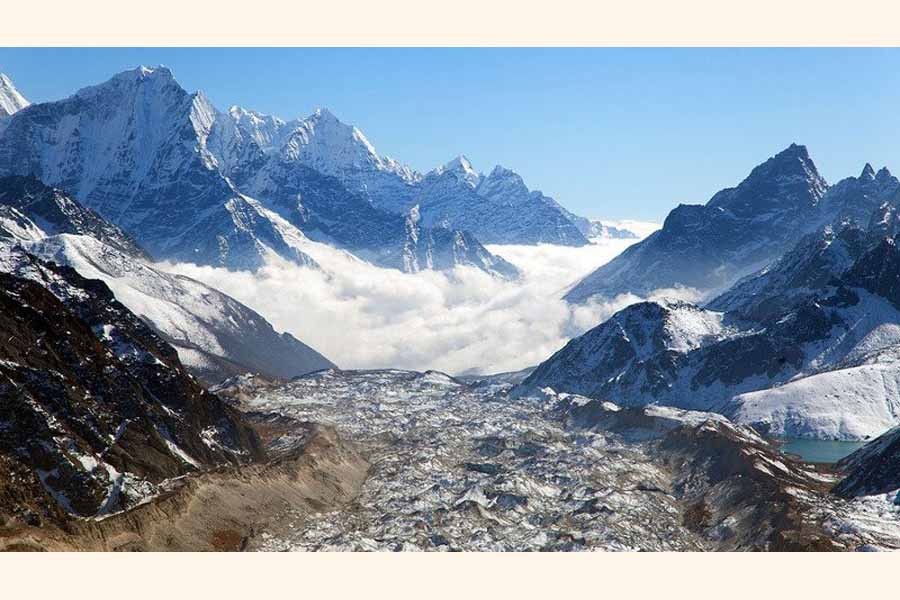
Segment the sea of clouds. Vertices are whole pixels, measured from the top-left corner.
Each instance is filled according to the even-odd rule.
[[[504,281],[476,269],[461,267],[447,273],[428,271],[412,274],[377,267],[339,251],[325,251],[314,256],[321,270],[274,260],[254,274],[186,264],[166,265],[168,269],[199,280],[234,297],[262,314],[279,330],[288,331],[344,368],[374,368],[435,369],[453,374],[511,371],[538,364],[574,337],[599,324],[617,310],[640,299],[632,295],[573,307],[560,298],[569,287],[636,241],[607,239],[579,249],[549,245],[527,246],[489,246],[490,250],[517,265],[523,273],[518,281]]]

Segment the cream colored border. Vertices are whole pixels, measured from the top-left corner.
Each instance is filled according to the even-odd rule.
[[[546,600],[612,599],[695,600],[865,599],[896,596],[897,555],[763,554],[390,554],[59,554],[39,555],[16,554],[0,557],[2,596],[11,599],[99,600],[109,598],[128,600],[190,599],[195,600],[287,600],[309,598],[409,599],[498,600],[536,598]]]
[[[900,39],[896,3],[886,0],[757,0],[736,2],[728,0],[555,0],[539,2],[532,0],[321,0],[311,1],[269,0],[148,0],[140,3],[123,0],[7,0],[0,8],[0,45],[321,45],[380,46],[453,45],[780,45],[896,45]]]
[[[477,0],[372,0],[368,2],[321,0],[314,2],[160,0],[141,2],[102,0],[33,1],[9,0],[0,7],[0,46],[99,45],[116,46],[167,45],[304,45],[349,46],[484,45],[701,45],[896,45],[900,40],[900,22],[893,2],[865,0],[850,2],[767,0],[740,2],[704,0],[595,2],[564,0],[536,3]],[[840,598],[844,600],[895,596],[898,558],[892,555],[709,555],[687,554],[504,555],[482,554],[446,555],[168,555],[56,554],[0,556],[0,598],[69,600],[111,598],[130,600],[169,598],[266,600],[296,598],[452,598],[456,600],[524,598],[560,599],[603,598],[701,599]]]

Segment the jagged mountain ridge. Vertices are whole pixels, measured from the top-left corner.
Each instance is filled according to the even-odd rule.
[[[900,297],[896,280],[900,273],[900,254],[896,250],[897,240],[876,228],[865,230],[849,222],[836,232],[831,226],[806,237],[768,269],[742,281],[703,308],[680,302],[651,302],[634,304],[570,343],[538,367],[516,392],[528,394],[545,387],[631,405],[661,404],[719,412],[739,422],[751,424],[772,435],[842,439],[864,439],[875,436],[900,421]]]
[[[38,240],[50,235],[65,234],[87,235],[136,259],[149,260],[149,256],[127,233],[105,220],[93,211],[85,208],[61,191],[44,185],[32,177],[9,176],[0,178],[0,236],[25,240]]]
[[[463,155],[425,175],[417,186],[416,193],[411,201],[416,203],[423,221],[430,225],[459,227],[471,232],[487,244],[529,244],[546,243],[571,246],[582,246],[589,242],[574,220],[578,218],[570,214],[552,199],[537,191],[529,190],[520,176],[513,171],[497,166],[487,176],[478,174]]]
[[[271,157],[270,171],[278,172],[279,158],[266,155],[258,146],[259,136],[245,144],[226,144],[224,123],[231,118],[217,111],[201,92],[189,94],[176,81],[168,69],[143,67],[115,75],[108,82],[82,89],[68,99],[29,106],[10,117],[0,138],[0,174],[33,175],[46,183],[69,191],[82,203],[132,234],[155,258],[254,270],[273,254],[304,265],[312,262],[294,243],[306,232],[351,251],[376,249],[367,256],[382,266],[404,269],[469,265],[504,276],[516,276],[516,268],[485,250],[472,235],[457,231],[429,231],[422,227],[408,228],[406,217],[373,209],[367,201],[325,174],[289,173],[296,185],[281,192],[291,197],[290,210],[285,210],[279,199],[253,198],[235,187],[234,181],[244,182],[242,174],[266,181],[266,176],[257,174]],[[318,194],[309,192],[313,183],[327,188]],[[272,218],[271,210],[288,216],[280,222]],[[225,150],[240,150],[240,161]],[[349,207],[360,214],[343,213]],[[307,203],[297,197],[310,196]]]
[[[0,119],[8,117],[31,104],[18,90],[8,76],[0,72]]]
[[[848,178],[830,187],[820,175],[804,146],[792,145],[757,167],[738,186],[717,192],[706,205],[680,205],[669,213],[662,228],[577,283],[564,297],[570,302],[581,303],[593,297],[613,297],[627,292],[646,297],[657,289],[691,288],[707,295],[724,290],[739,279],[760,269],[779,257],[796,241],[797,236],[814,231],[827,223],[846,220],[865,220],[873,209],[896,194],[900,183],[886,168],[876,173],[868,164],[858,178]]]
[[[343,123],[327,109],[320,109],[308,118],[286,121],[238,107],[232,107],[217,124],[210,143],[220,155],[224,171],[237,182],[253,177],[245,165],[260,165],[264,156],[287,170],[301,165],[335,178],[350,191],[364,198],[374,207],[405,216],[417,205],[421,221],[426,225],[467,231],[484,243],[505,244],[550,243],[579,246],[587,244],[586,236],[590,230],[590,222],[567,211],[551,198],[527,188],[519,175],[498,165],[487,177],[478,174],[465,156],[459,156],[445,165],[423,175],[389,157],[381,156],[358,128]],[[264,195],[251,185],[247,190],[250,195],[260,197]]]

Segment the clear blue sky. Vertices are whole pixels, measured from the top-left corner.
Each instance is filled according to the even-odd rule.
[[[425,171],[463,152],[484,172],[498,163],[518,171],[532,188],[541,189],[574,211],[588,216],[661,220],[676,203],[703,203],[718,189],[737,183],[752,167],[793,142],[806,144],[824,176],[831,182],[860,171],[865,161],[900,169],[900,50],[884,49],[120,49],[0,49],[0,67],[32,101],[55,100],[137,64],[166,64],[188,91],[202,89],[220,109],[235,104],[287,118],[306,115],[324,105],[343,120],[359,126],[379,151]]]

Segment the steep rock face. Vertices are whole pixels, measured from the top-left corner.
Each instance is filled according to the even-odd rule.
[[[89,236],[136,259],[149,259],[147,253],[122,229],[113,225],[91,210],[85,208],[61,191],[47,186],[32,177],[11,176],[0,178],[0,208],[10,221],[0,217],[0,236],[5,231],[7,237],[36,240],[49,235],[74,234]],[[5,229],[5,223],[9,223],[9,229]]]
[[[612,297],[627,292],[644,295],[658,289],[685,287],[705,291],[724,289],[741,277],[761,268],[782,254],[796,239],[797,231],[806,231],[821,220],[819,204],[826,192],[827,184],[819,174],[805,147],[794,144],[754,169],[737,187],[720,191],[705,205],[680,205],[670,213],[661,229],[589,275],[570,290],[565,297],[569,302],[580,303],[594,296]]]
[[[268,250],[294,260],[304,260],[284,241],[282,234],[266,222],[255,205],[237,192],[216,169],[216,161],[205,145],[217,113],[202,93],[188,94],[177,84],[168,68],[140,68],[119,74],[103,84],[85,88],[65,100],[29,106],[12,117],[0,139],[0,174],[30,175],[69,192],[83,204],[130,233],[155,257],[237,268],[259,267]]]
[[[835,493],[846,497],[861,496],[897,491],[898,495],[894,502],[900,504],[900,427],[895,427],[839,462],[838,466],[849,475],[835,487]]]
[[[0,509],[5,521],[39,524],[45,520],[61,522],[70,517],[101,517],[130,507],[158,494],[167,479],[195,470],[263,458],[259,440],[234,410],[199,386],[183,369],[174,350],[116,300],[104,283],[84,279],[71,269],[7,252],[0,259],[26,265],[20,278],[0,272],[0,395],[4,400],[0,407]]]
[[[716,411],[775,435],[840,439],[865,439],[877,435],[900,421],[900,316],[896,294],[899,259],[895,239],[847,225],[837,233],[830,227],[806,237],[768,269],[745,279],[704,308],[668,302],[632,305],[567,345],[535,370],[516,391],[525,395],[545,387],[631,405],[664,404],[686,408]]]
[[[4,129],[7,118],[26,107],[31,103],[18,91],[12,81],[4,74],[0,72],[0,133]]]

